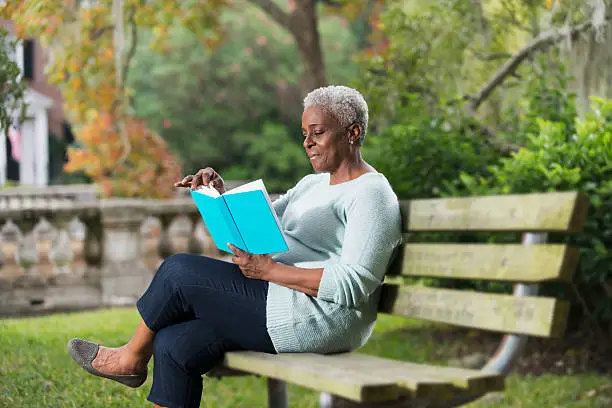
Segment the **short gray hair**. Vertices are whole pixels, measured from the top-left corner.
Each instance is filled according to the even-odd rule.
[[[344,86],[328,86],[315,89],[305,96],[303,103],[305,110],[312,106],[318,106],[324,109],[336,119],[342,127],[347,127],[355,123],[361,127],[361,132],[359,142],[361,146],[365,137],[368,125],[368,107],[364,98],[360,92],[352,88]]]

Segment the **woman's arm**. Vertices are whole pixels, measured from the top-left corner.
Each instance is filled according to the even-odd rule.
[[[286,287],[299,291],[311,296],[317,296],[319,286],[323,272],[323,268],[310,269],[286,265],[273,261],[273,263],[263,275],[262,279]]]
[[[275,261],[268,255],[259,255],[251,254],[240,249],[233,245],[228,243],[228,247],[234,254],[232,261],[239,266],[243,274],[250,278],[264,280],[284,286],[304,293],[311,296],[317,296],[319,285],[323,272],[323,268],[313,269],[301,268],[282,264]]]

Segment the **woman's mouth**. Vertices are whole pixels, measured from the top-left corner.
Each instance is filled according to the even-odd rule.
[[[310,155],[309,158],[311,160],[312,160],[319,157],[321,155],[317,154],[312,154],[314,155]]]

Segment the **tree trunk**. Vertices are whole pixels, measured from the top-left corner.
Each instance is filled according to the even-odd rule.
[[[326,83],[325,68],[318,27],[317,2],[313,0],[296,0],[296,7],[290,17],[290,25],[289,29],[297,43],[303,70],[301,85],[302,92],[306,93],[318,87],[324,86]]]
[[[290,14],[282,9],[272,0],[247,0],[258,7],[285,29],[289,31],[296,41],[303,69],[302,77],[300,86],[302,93],[308,92],[315,88],[326,85],[325,67],[318,28],[317,0],[294,0],[294,9]]]

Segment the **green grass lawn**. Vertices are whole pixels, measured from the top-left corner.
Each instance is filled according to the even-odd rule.
[[[151,374],[144,386],[135,390],[87,374],[70,359],[66,347],[67,341],[73,337],[81,337],[110,346],[122,345],[128,339],[138,320],[136,309],[115,309],[101,311],[56,315],[37,318],[0,320],[0,408],[34,407],[134,407],[147,406],[146,397],[151,384]],[[610,383],[610,377],[594,375],[581,375],[559,376],[549,375],[529,378],[510,376],[507,391],[495,401],[473,403],[470,408],[491,406],[508,407],[608,407],[611,399],[599,399],[596,390]],[[409,323],[415,332],[426,333],[419,325],[400,318],[381,317],[374,335],[362,351],[366,353],[418,362],[439,361],[445,355],[444,350],[452,350],[454,344],[434,344],[422,334],[406,338],[406,331],[399,331]],[[205,379],[202,407],[266,407],[265,378],[235,377],[221,380]],[[289,389],[290,406],[304,408],[317,406],[318,393],[291,385]]]

